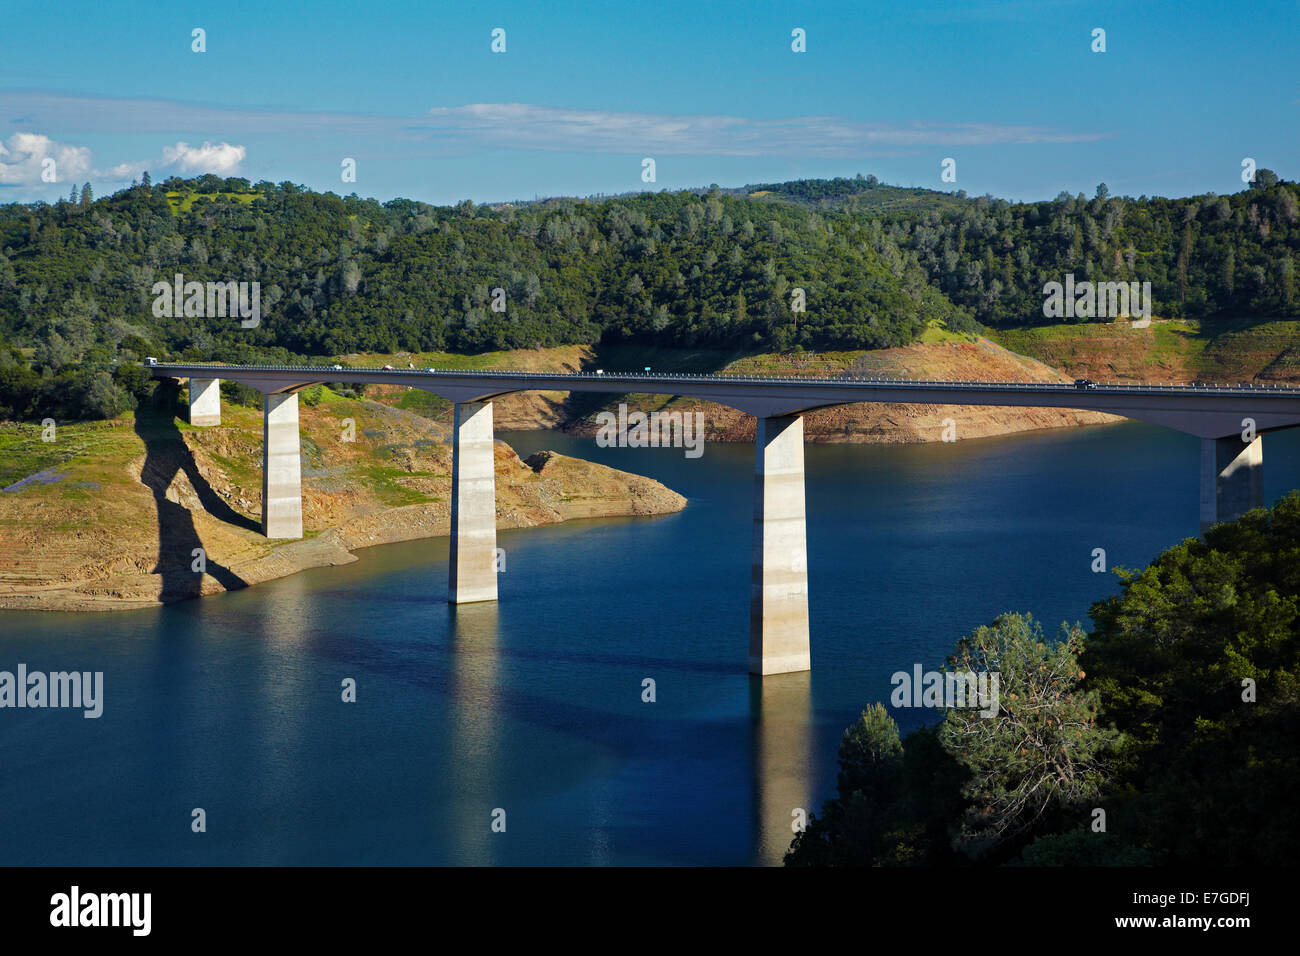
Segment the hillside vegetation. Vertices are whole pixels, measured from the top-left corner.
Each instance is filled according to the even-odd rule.
[[[1258,321],[1241,319],[1189,320],[1156,320],[1148,328],[1134,328],[1129,321],[1045,326],[991,331],[990,337],[1012,351],[1038,359],[1072,377],[1086,377],[1109,382],[1204,382],[1233,384],[1245,381],[1300,383],[1300,322],[1293,320]]]
[[[617,198],[451,207],[316,193],[294,185],[210,177],[135,186],[97,200],[84,188],[79,201],[0,205],[0,419],[107,418],[136,406],[149,389],[123,365],[148,355],[195,360],[300,362],[309,357],[406,351],[466,354],[563,347],[666,349],[739,355],[899,348],[945,336],[1060,324],[1042,317],[1043,286],[1072,272],[1077,280],[1151,282],[1154,314],[1163,319],[1252,322],[1300,317],[1294,266],[1300,250],[1300,187],[1259,169],[1256,183],[1231,196],[1114,198],[1102,184],[1092,199],[1064,194],[1050,202],[1026,203],[882,185],[872,177],[637,194]],[[260,322],[246,328],[236,316],[155,317],[155,283],[186,282],[259,282]]]
[[[1151,283],[1152,315],[1169,318],[1201,318],[1215,316],[1279,317],[1300,315],[1300,291],[1296,286],[1296,260],[1300,253],[1300,185],[1280,182],[1264,169],[1254,187],[1229,196],[1207,195],[1180,199],[1111,197],[1103,183],[1092,199],[1064,194],[1049,202],[1017,204],[981,197],[959,214],[899,212],[884,228],[887,236],[919,261],[932,281],[952,303],[970,308],[980,322],[993,326],[1049,324],[1058,320],[1043,318],[1044,286],[1072,273],[1077,281]]]
[[[132,333],[166,351],[278,346],[302,354],[444,348],[459,351],[633,340],[655,345],[789,346],[798,343],[874,347],[908,343],[930,319],[969,324],[964,315],[929,287],[918,267],[900,268],[867,240],[865,223],[792,205],[692,193],[652,193],[602,202],[560,199],[523,207],[436,207],[403,199],[386,203],[307,191],[291,185],[208,178],[132,188],[86,204],[0,206],[0,329],[14,342],[38,346],[42,364],[82,360],[97,345],[101,358]],[[155,319],[151,287],[180,273],[189,281],[260,281],[263,319],[255,330],[218,318]],[[804,314],[791,311],[796,287],[810,304]]]

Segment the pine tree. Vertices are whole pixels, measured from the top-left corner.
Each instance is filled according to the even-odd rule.
[[[93,201],[93,191],[90,183],[87,182],[82,188],[80,195],[80,204],[82,208],[88,208]]]
[[[68,200],[71,204],[76,205],[78,201],[78,193],[77,184],[73,182]]]
[[[146,188],[150,188],[152,184],[151,179],[149,172],[145,170],[142,175],[141,184]]]

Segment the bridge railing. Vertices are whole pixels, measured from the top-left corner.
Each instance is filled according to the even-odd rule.
[[[501,369],[434,370],[363,367],[334,368],[326,366],[247,365],[238,366],[198,363],[158,363],[144,366],[157,372],[176,371],[200,371],[218,376],[220,372],[266,372],[305,375],[325,381],[333,379],[332,373],[374,373],[424,378],[431,376],[484,379],[506,377],[525,380],[600,379],[620,382],[663,381],[730,383],[754,383],[820,385],[840,384],[935,388],[959,390],[1005,388],[1020,391],[1073,391],[1079,387],[1069,382],[1026,382],[920,379],[875,377],[848,372],[830,376],[805,377],[789,374],[654,372],[615,372],[611,371],[547,372]],[[1291,383],[1205,383],[1098,382],[1098,388],[1151,391],[1230,390],[1291,393],[1299,387]]]

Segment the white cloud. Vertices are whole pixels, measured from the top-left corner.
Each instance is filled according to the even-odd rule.
[[[1082,142],[1105,138],[1110,134],[1069,132],[1044,127],[981,123],[872,123],[831,116],[811,116],[765,119],[720,115],[684,115],[569,109],[523,104],[474,104],[461,107],[432,109],[427,115],[430,131],[454,135],[456,139],[494,147],[575,152],[636,152],[701,155],[774,155],[844,157],[867,155],[885,150],[940,146]]]
[[[123,182],[139,179],[143,172],[149,168],[150,164],[146,162],[124,162],[106,171],[96,170],[96,175],[101,178],[113,182]]]
[[[189,175],[209,173],[220,175],[231,175],[238,172],[238,168],[248,154],[244,145],[232,145],[226,142],[216,144],[206,141],[199,147],[192,147],[181,141],[172,146],[163,146],[161,159],[123,162],[107,170],[95,170],[95,177],[113,183],[123,183],[140,179],[145,170],[151,170],[155,176],[172,174]]]
[[[163,148],[164,165],[174,167],[183,175],[209,173],[220,175],[230,175],[238,171],[239,166],[246,156],[246,148],[241,145],[236,146],[225,142],[218,144],[205,141],[201,147],[190,147],[186,142],[178,142],[173,146],[167,146]]]
[[[0,124],[35,125],[53,129],[75,130],[80,134],[183,136],[218,129],[228,136],[277,135],[389,134],[408,125],[411,117],[227,107],[165,99],[78,95],[31,89],[4,89],[0,101]]]
[[[262,110],[217,107],[168,100],[73,96],[36,90],[6,91],[0,102],[0,124],[21,121],[87,133],[176,136],[192,130],[219,129],[229,136],[294,138],[325,143],[340,137],[411,153],[461,153],[481,147],[548,151],[662,154],[852,158],[947,146],[1087,142],[1110,138],[1117,133],[1013,124],[926,121],[880,123],[835,116],[798,116],[773,119],[726,115],[666,114],[590,109],[573,109],[518,103],[476,104],[432,109],[419,116]]]
[[[12,134],[7,141],[0,141],[0,185],[39,185],[43,183],[41,176],[46,166],[45,159],[54,159],[55,182],[64,182],[89,171],[91,164],[91,152],[89,148],[58,143],[43,134],[21,133]]]

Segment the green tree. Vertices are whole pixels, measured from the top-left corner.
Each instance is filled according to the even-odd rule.
[[[118,365],[112,375],[115,385],[132,399],[133,407],[138,407],[148,402],[156,386],[156,381],[144,367],[134,363],[129,362]]]
[[[1300,733],[1300,494],[1292,492],[1268,510],[1259,509],[1171,548],[1140,572],[1119,571],[1121,592],[1093,606],[1095,626],[1082,659],[1090,687],[1100,694],[1106,718],[1125,733],[1116,764],[1115,792],[1124,795],[1146,845],[1158,851],[1160,862],[1172,864],[1262,865],[1288,864],[1300,856],[1300,832],[1290,808],[1300,787],[1300,755],[1293,744]]]
[[[887,810],[893,801],[903,750],[897,726],[881,704],[876,703],[862,713],[861,718],[844,732],[839,749],[838,798],[828,802],[820,816],[811,815],[805,830],[797,835],[786,857],[786,865],[872,865],[885,849],[884,835],[889,822]]]
[[[1255,178],[1250,184],[1249,188],[1253,190],[1267,190],[1277,185],[1279,181],[1277,174],[1272,170],[1260,167],[1256,169]]]
[[[134,399],[117,386],[107,372],[97,371],[87,377],[81,391],[81,414],[74,416],[95,419],[104,419],[113,418],[134,406]]]
[[[971,804],[955,841],[958,848],[973,856],[992,852],[1033,831],[1041,823],[1052,823],[1048,812],[1074,808],[1098,794],[1105,779],[1104,752],[1116,742],[1117,732],[1097,725],[1098,694],[1081,689],[1082,671],[1077,659],[1085,639],[1081,629],[1062,626],[1060,641],[1048,643],[1043,638],[1041,626],[1029,615],[1007,613],[963,638],[948,663],[950,672],[999,675],[997,714],[988,718],[976,707],[948,709],[939,736],[946,750],[972,773],[964,791]]]

